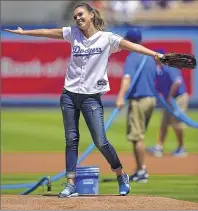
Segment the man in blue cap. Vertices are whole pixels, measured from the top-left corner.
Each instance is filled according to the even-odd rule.
[[[132,90],[130,91],[128,99],[128,104],[127,127],[127,138],[132,145],[134,152],[137,168],[136,172],[130,176],[130,181],[143,182],[147,182],[149,176],[145,164],[145,148],[144,139],[146,130],[151,116],[156,104],[156,101],[153,93],[150,87],[149,81],[154,82],[156,75],[156,64],[155,60],[151,57],[147,57],[147,58],[142,68],[142,70]],[[125,96],[133,79],[136,72],[143,61],[144,55],[135,52],[131,52],[128,56],[125,63],[124,69],[124,73],[122,78],[121,85],[118,96],[116,100],[116,106],[120,109],[124,106],[125,102]],[[131,28],[126,34],[125,39],[126,39],[132,42],[140,44],[142,39],[141,31],[137,28]]]
[[[189,97],[186,90],[185,84],[183,78],[179,69],[171,67],[166,66],[158,62],[157,66],[157,70],[156,87],[159,93],[166,99],[167,103],[170,103],[170,99],[174,97],[176,101],[182,111],[184,112],[186,111],[188,107]],[[172,116],[169,112],[164,109],[162,115],[162,119],[159,133],[159,137],[156,145],[147,149],[147,152],[157,157],[162,157],[163,155],[163,148],[168,130],[168,126],[171,125],[175,133],[178,142],[178,146],[171,154],[176,157],[182,157],[187,155],[187,151],[184,147],[184,134],[183,130],[185,125]],[[157,52],[165,54],[165,51],[162,49],[156,49]]]

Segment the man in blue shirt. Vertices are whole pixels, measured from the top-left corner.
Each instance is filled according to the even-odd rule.
[[[175,99],[181,110],[185,112],[187,110],[188,106],[189,97],[186,91],[185,85],[182,76],[180,72],[180,70],[160,64],[158,64],[157,67],[157,73],[156,87],[158,91],[166,100],[169,104],[171,98],[175,98]],[[168,126],[171,125],[173,128],[176,135],[178,141],[178,145],[177,149],[172,152],[173,157],[174,156],[186,156],[187,154],[186,150],[184,148],[183,131],[183,127],[184,125],[171,115],[168,111],[164,110],[163,113],[159,136],[156,146],[148,148],[147,151],[153,155],[157,157],[162,157],[163,153],[163,147],[166,135],[167,135]],[[161,52],[166,53],[162,50],[158,50],[158,52],[163,53]]]
[[[154,82],[156,75],[156,63],[154,59],[150,57],[147,57],[140,74],[132,90],[129,94],[128,101],[127,129],[127,139],[132,143],[137,166],[137,170],[134,174],[130,176],[130,181],[143,182],[148,182],[148,175],[147,170],[145,164],[145,147],[144,140],[146,129],[148,125],[151,116],[156,104],[156,101],[151,89],[148,81]],[[124,70],[124,74],[121,83],[120,91],[116,100],[116,106],[120,109],[124,106],[125,102],[125,96],[129,88],[131,81],[133,81],[134,76],[138,69],[144,59],[144,55],[137,53],[133,52],[128,55],[125,63]],[[142,38],[139,30],[134,28],[128,31],[124,38],[135,43],[141,43]]]

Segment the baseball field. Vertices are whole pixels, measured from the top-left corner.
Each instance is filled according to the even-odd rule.
[[[118,192],[118,186],[116,182],[106,183],[102,182],[102,178],[113,178],[115,177],[107,163],[96,149],[79,165],[96,165],[100,168],[99,187],[100,196],[79,197],[71,199],[60,199],[55,196],[42,196],[46,191],[46,187],[41,186],[28,196],[18,195],[26,189],[2,190],[2,209],[16,209],[20,210],[35,209],[67,209],[71,210],[80,209],[140,209],[178,209],[176,210],[198,209],[198,130],[187,127],[185,130],[185,146],[189,153],[188,157],[176,158],[171,156],[170,152],[175,149],[177,145],[174,134],[170,127],[165,147],[165,155],[161,158],[156,158],[146,154],[146,163],[150,177],[148,184],[131,183],[131,192],[129,196],[125,197],[117,196]],[[64,155],[64,150],[65,146],[61,112],[58,108],[51,109],[47,108],[31,109],[33,108],[20,109],[2,109],[1,116],[1,150],[2,154],[1,177],[1,184],[19,184],[39,181],[45,175],[53,176],[64,170],[65,166]],[[108,138],[117,151],[123,164],[125,171],[130,174],[135,171],[135,162],[133,157],[131,144],[126,141],[126,122],[125,109],[118,114],[107,133]],[[155,144],[158,134],[160,123],[160,111],[156,110],[153,115],[147,131],[145,142],[147,147]],[[79,149],[81,155],[92,142],[91,137],[81,114],[80,123],[80,144]],[[52,183],[52,189],[51,194],[56,194],[62,190],[65,179],[64,178]],[[187,113],[191,118],[198,121],[198,114],[197,110],[192,110]],[[113,109],[105,109],[105,120],[107,120]]]

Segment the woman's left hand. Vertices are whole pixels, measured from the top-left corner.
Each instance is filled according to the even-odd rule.
[[[158,53],[156,53],[155,57],[154,55],[155,60],[160,61],[160,57],[161,58],[165,55]]]

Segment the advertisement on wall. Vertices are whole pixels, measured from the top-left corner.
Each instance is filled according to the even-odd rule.
[[[20,96],[27,95],[31,98],[31,95],[60,95],[64,84],[64,79],[70,57],[71,47],[69,43],[61,41],[36,41],[6,41],[2,41],[1,70],[2,85],[1,90],[2,96]],[[106,97],[111,96],[116,96],[120,87],[120,84],[125,60],[128,54],[127,50],[112,54],[109,60],[108,69],[108,73],[111,89],[112,90],[105,94]],[[179,52],[192,53],[192,44],[189,40],[178,41],[165,40],[161,41],[154,41],[144,42],[143,45],[151,49],[163,49],[168,52],[175,52],[175,48]],[[192,77],[192,70],[188,71],[182,71],[182,73],[188,92],[191,96],[193,94]]]

